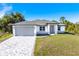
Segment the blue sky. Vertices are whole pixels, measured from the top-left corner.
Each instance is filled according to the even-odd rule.
[[[4,17],[2,16],[6,13],[15,12],[19,12],[23,14],[26,20],[31,20],[40,19],[53,20],[59,20],[61,16],[63,16],[68,20],[72,22],[76,22],[79,21],[79,4],[75,3],[76,4],[72,3],[72,4],[65,3],[61,4],[63,3],[12,3],[14,4],[11,3],[9,4],[0,4],[0,17]]]

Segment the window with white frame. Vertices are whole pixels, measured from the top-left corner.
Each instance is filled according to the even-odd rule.
[[[45,31],[45,26],[40,26],[40,31]]]

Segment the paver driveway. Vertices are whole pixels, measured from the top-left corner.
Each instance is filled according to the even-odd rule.
[[[0,56],[29,56],[33,55],[34,48],[35,42],[35,37],[33,36],[14,36],[16,37],[11,37],[11,38],[1,43],[0,44]]]

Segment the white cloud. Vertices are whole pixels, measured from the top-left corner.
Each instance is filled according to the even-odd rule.
[[[12,10],[12,6],[8,6],[7,4],[1,4],[3,8],[4,9],[0,10],[0,18],[2,18],[5,14],[7,12]]]

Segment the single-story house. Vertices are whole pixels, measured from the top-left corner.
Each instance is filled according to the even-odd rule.
[[[51,35],[51,34],[64,33],[65,31],[65,24],[60,24],[62,23],[55,22],[44,20],[36,20],[32,21],[25,21],[13,24],[13,35],[16,36],[32,36],[37,35],[41,34],[39,35],[43,34],[47,34]]]

